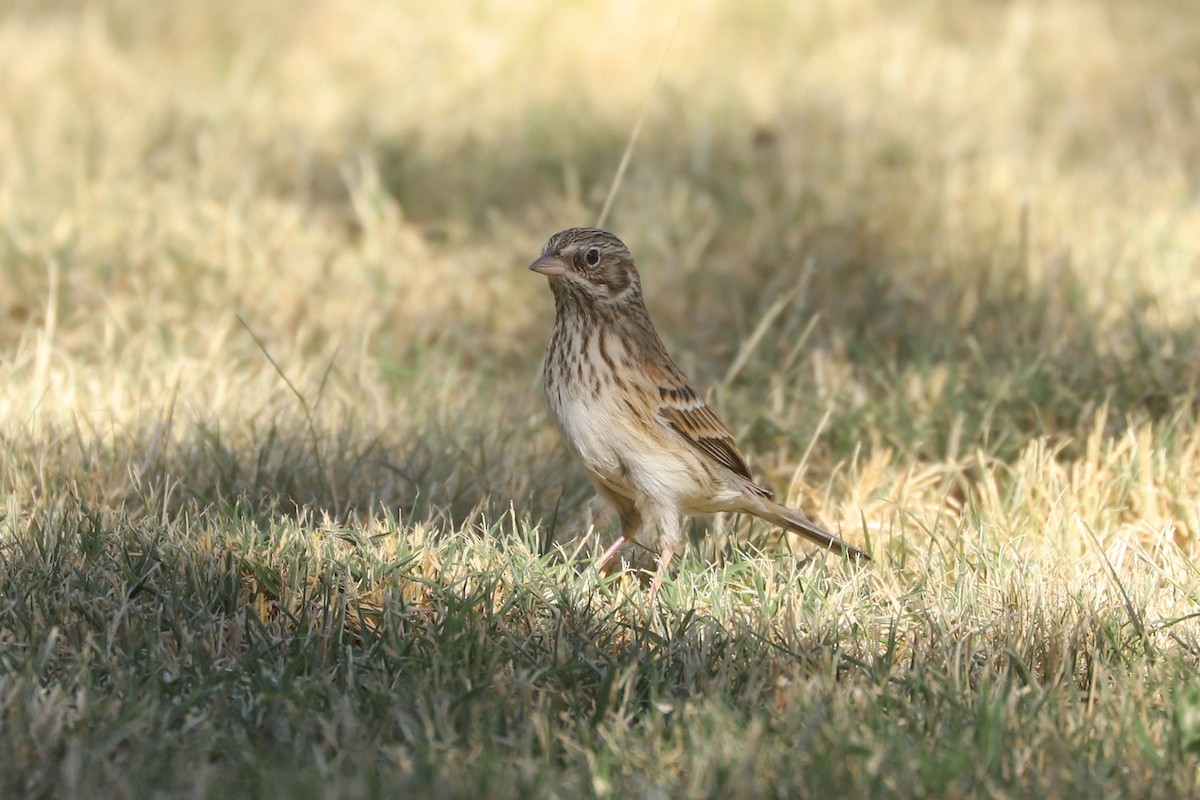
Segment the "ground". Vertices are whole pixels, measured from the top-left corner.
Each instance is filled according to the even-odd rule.
[[[1200,429],[1196,367],[1200,348],[1200,6],[1085,0],[624,3],[46,2],[0,3],[0,752],[0,793],[13,796],[729,796],[1182,797],[1200,782]],[[604,578],[588,565],[614,529],[588,513],[589,489],[546,414],[537,379],[553,308],[544,280],[524,269],[555,230],[594,223],[643,108],[645,118],[606,223],[638,257],[651,313],[676,358],[733,429],[761,482],[876,558],[865,567],[809,555],[803,543],[743,518],[701,520],[655,607],[634,574]]]

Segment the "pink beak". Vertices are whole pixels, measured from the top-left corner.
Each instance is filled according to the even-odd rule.
[[[531,264],[529,269],[548,277],[559,276],[565,273],[566,267],[561,258],[556,255],[543,255]]]

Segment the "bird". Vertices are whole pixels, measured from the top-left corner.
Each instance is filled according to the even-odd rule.
[[[619,537],[602,554],[596,564],[605,571],[625,543],[635,539],[647,523],[658,526],[661,548],[648,597],[653,604],[673,556],[683,544],[681,517],[727,512],[750,514],[801,535],[824,548],[869,562],[870,556],[809,520],[803,513],[776,502],[772,492],[757,483],[730,430],[693,387],[667,351],[650,318],[643,297],[640,277],[630,250],[616,235],[600,228],[576,227],[554,233],[529,269],[547,278],[554,298],[555,316],[543,363],[543,387],[548,406],[570,450],[591,481],[599,498],[616,512],[621,528]]]

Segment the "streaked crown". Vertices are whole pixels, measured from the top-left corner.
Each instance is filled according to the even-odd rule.
[[[632,254],[624,243],[615,235],[602,229],[581,227],[563,230],[551,236],[543,250],[543,258],[551,257],[560,260],[564,268],[563,274],[550,278],[555,293],[565,290],[573,294],[584,294],[594,301],[612,300],[625,296],[632,290],[640,297],[640,282]]]

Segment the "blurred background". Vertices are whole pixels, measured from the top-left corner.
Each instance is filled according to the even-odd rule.
[[[1197,532],[1196,391],[1200,249],[1200,6],[1190,2],[843,0],[836,2],[445,2],[8,2],[0,7],[0,484],[19,503],[70,492],[102,505],[170,509],[231,500],[253,510],[312,505],[339,515],[390,509],[406,517],[464,519],[477,510],[551,520],[589,496],[543,409],[538,367],[553,313],[545,283],[524,269],[554,231],[594,222],[643,103],[647,119],[607,225],[630,245],[643,273],[650,310],[675,356],[723,413],[766,482],[822,519],[883,534],[913,518],[921,529],[985,506],[988,528],[1014,537],[1036,518],[1036,537],[1065,536],[1073,514],[1108,533],[1193,543]]]

